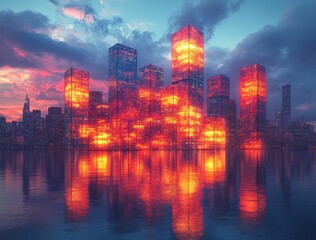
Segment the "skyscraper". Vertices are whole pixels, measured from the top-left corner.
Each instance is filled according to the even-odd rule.
[[[226,134],[229,146],[232,147],[236,147],[236,142],[237,120],[237,111],[236,102],[230,98],[230,80],[228,76],[222,75],[217,75],[207,79],[207,116],[221,117],[225,119],[226,128],[228,132]]]
[[[34,110],[32,111],[31,126],[31,141],[33,146],[35,147],[39,147],[43,144],[44,140],[43,135],[41,131],[41,110]]]
[[[264,136],[266,121],[266,70],[262,65],[258,64],[247,66],[240,69],[240,132],[242,144],[241,147],[246,148],[264,148]]]
[[[291,122],[291,85],[289,84],[282,86],[282,109],[281,113],[282,121],[282,130],[285,130],[290,126]]]
[[[88,119],[89,101],[89,74],[87,71],[71,68],[65,72],[65,82],[64,84],[65,88],[64,92],[65,116],[65,145],[68,147],[78,147],[83,146],[84,143],[79,139],[79,129],[80,125],[86,123]]]
[[[139,69],[139,87],[138,92],[140,113],[140,118],[144,125],[144,130],[143,132],[144,136],[140,140],[146,145],[143,147],[150,148],[156,148],[160,147],[161,129],[161,103],[160,105],[161,97],[161,88],[163,85],[163,79],[164,75],[163,68],[159,67],[155,65],[150,64],[143,67]]]
[[[204,71],[204,34],[190,24],[172,35],[171,64],[172,62],[172,83],[175,87],[174,94],[180,97],[178,105],[180,106],[181,124],[177,126],[179,129],[179,133],[177,136],[178,148],[197,148],[198,139],[200,129],[200,125],[196,120],[200,118],[203,114],[204,109],[203,104],[203,93]]]
[[[217,75],[207,79],[207,114],[213,116],[225,117],[226,116],[228,101],[230,97],[230,81],[229,77],[222,75]]]
[[[146,87],[153,90],[161,88],[163,86],[164,72],[163,68],[160,67],[155,65],[149,64],[139,69],[139,86],[144,87]]]
[[[137,77],[137,50],[121,44],[116,44],[109,49],[109,114],[113,122],[114,148],[121,148],[124,144],[129,145],[128,129],[130,121],[135,121],[135,114],[137,107],[137,93],[136,89]],[[124,148],[128,148],[130,146],[124,146]]]
[[[198,107],[203,108],[203,93],[204,71],[204,37],[203,33],[196,28],[190,25],[188,25],[178,31],[172,35],[172,60],[171,58],[172,66],[172,84],[183,87],[187,89],[187,97],[190,103]]]
[[[117,43],[109,49],[109,104],[116,102],[123,99],[120,99],[125,96],[124,93],[130,87],[135,85],[137,81],[137,50],[127,46]]]
[[[48,115],[46,116],[47,128],[47,134],[48,144],[49,148],[62,148],[64,143],[64,116],[62,113],[62,108],[60,107],[52,107],[48,108]]]
[[[102,92],[100,91],[90,91],[89,96],[89,118],[92,123],[96,121],[96,119],[100,118],[102,117],[100,113],[101,113],[100,108],[100,107],[102,104]]]
[[[24,141],[25,145],[29,145],[30,144],[30,140],[31,136],[30,137],[31,125],[31,121],[32,115],[30,109],[30,100],[27,94],[26,93],[25,100],[23,108],[23,114],[22,118],[23,124],[23,131]]]

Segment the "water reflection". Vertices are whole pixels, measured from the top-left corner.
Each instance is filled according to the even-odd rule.
[[[166,238],[189,239],[202,239],[216,236],[215,229],[222,224],[238,229],[243,229],[239,223],[259,223],[263,226],[275,211],[280,213],[278,219],[292,206],[293,187],[291,183],[296,177],[307,190],[315,181],[316,166],[314,153],[288,152],[290,153],[255,151],[236,152],[214,151],[178,151],[104,152],[60,152],[2,152],[0,160],[0,201],[0,238],[3,230],[14,229],[23,224],[31,224],[35,209],[43,209],[35,217],[39,222],[49,216],[51,221],[60,221],[60,216],[47,207],[48,203],[43,196],[49,196],[56,200],[54,211],[63,212],[65,224],[80,223],[88,223],[99,226],[98,231],[108,236],[122,234],[126,237],[132,232],[140,232],[145,228],[157,229],[157,234],[164,234]],[[101,222],[96,219],[99,213],[106,215]],[[266,225],[265,236],[273,236],[273,232],[269,232]],[[16,217],[24,213],[22,221]],[[16,197],[18,192],[22,193],[22,198]],[[246,234],[256,234],[254,231]],[[274,204],[279,201],[279,205]]]

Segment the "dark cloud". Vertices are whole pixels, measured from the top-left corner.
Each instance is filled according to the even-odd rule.
[[[314,10],[316,9],[316,1],[304,4],[298,5],[289,8],[281,18],[279,22],[276,26],[266,26],[255,33],[251,34],[247,37],[227,56],[227,60],[223,62],[223,65],[219,65],[220,61],[210,59],[210,62],[214,60],[213,66],[216,73],[224,73],[232,77],[232,88],[238,90],[239,72],[240,67],[257,63],[264,65],[267,71],[268,103],[269,117],[273,121],[274,112],[280,111],[281,105],[281,86],[289,82],[292,86],[292,94],[293,116],[304,116],[309,120],[315,119],[316,113],[316,96],[314,92],[316,88],[316,70],[315,66],[316,56],[316,24],[316,15]],[[233,96],[237,99],[238,91],[233,91]]]
[[[63,96],[62,92],[57,91],[56,88],[48,88],[50,89],[40,91],[38,95],[36,96],[36,100],[52,100],[54,101],[59,100],[61,103],[63,100]]]
[[[59,5],[59,1],[57,0],[49,0],[50,2],[57,6]]]
[[[213,31],[216,25],[224,19],[234,12],[238,10],[243,1],[244,0],[229,0],[225,1],[221,0],[201,0],[196,4],[189,0],[185,0],[181,11],[170,16],[168,22],[169,20],[169,34],[174,32],[183,27],[187,25],[193,25],[199,29],[204,32],[206,40],[212,37]]]
[[[28,10],[28,11],[19,12],[15,13],[10,10],[5,10],[7,11],[0,11],[0,28],[3,29],[18,29],[26,31],[46,30],[53,27],[49,22],[48,18],[45,16],[39,13],[33,12]]]
[[[84,49],[75,47],[65,42],[52,39],[46,32],[51,26],[47,18],[40,14],[29,11],[17,13],[14,13],[10,11],[2,11],[0,14],[0,66],[23,67],[34,67],[39,65],[33,56],[41,56],[45,53],[52,54],[57,58],[61,58],[72,61],[79,62],[87,62],[89,54]],[[44,34],[42,31],[38,32],[35,30],[43,30]],[[19,55],[16,49],[21,53]]]

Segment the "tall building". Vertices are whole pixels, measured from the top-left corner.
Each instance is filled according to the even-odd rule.
[[[222,75],[217,75],[207,79],[207,116],[221,117],[225,119],[226,128],[227,132],[227,142],[230,147],[236,147],[237,122],[237,109],[236,102],[230,98],[230,80],[228,76]]]
[[[0,115],[0,148],[5,146],[6,140],[5,142],[6,132],[6,119],[5,117],[1,117]]]
[[[38,147],[43,144],[44,140],[42,132],[41,115],[41,110],[34,110],[32,111],[31,124],[31,140],[33,147]]]
[[[282,109],[281,113],[282,119],[282,129],[285,130],[290,126],[291,122],[291,85],[289,84],[282,86]]]
[[[49,148],[62,148],[64,143],[64,116],[62,113],[62,108],[60,107],[51,107],[49,108],[48,109],[48,115],[46,116],[47,134],[48,144]]]
[[[91,122],[93,122],[97,119],[102,117],[101,114],[100,107],[102,104],[102,92],[100,91],[90,91],[89,96],[89,118]]]
[[[65,72],[64,84],[65,88],[64,92],[65,122],[65,145],[68,147],[81,147],[85,144],[79,136],[79,127],[87,122],[88,118],[89,106],[89,72],[73,68],[71,68]]]
[[[175,87],[174,94],[180,97],[179,101],[180,113],[182,116],[181,124],[177,126],[179,129],[179,133],[177,136],[178,148],[190,149],[197,148],[198,140],[200,133],[200,124],[196,120],[202,117],[204,111],[203,102],[204,63],[204,34],[190,24],[176,32],[172,36],[171,56],[172,72],[172,83]]]
[[[171,52],[172,60],[171,58],[172,68],[172,84],[182,87],[187,89],[187,97],[190,103],[191,104],[197,107],[203,108],[203,93],[204,71],[204,37],[203,33],[196,28],[190,25],[188,25],[178,31],[172,35],[172,48]]]
[[[118,102],[121,98],[125,96],[124,94],[131,86],[135,86],[137,79],[137,50],[133,48],[120,44],[116,44],[109,49],[109,62],[108,60],[109,68],[109,103]]]
[[[240,127],[241,147],[246,148],[264,148],[264,141],[266,121],[266,70],[262,65],[258,64],[247,66],[240,69]]]
[[[229,77],[222,75],[217,75],[207,79],[207,115],[214,116],[225,117],[228,108],[228,104],[230,96],[230,81]]]
[[[138,85],[142,87],[146,87],[153,90],[161,88],[163,86],[164,76],[164,72],[163,68],[155,65],[149,64],[139,69],[139,81]]]
[[[136,86],[137,80],[137,50],[121,44],[116,44],[109,49],[109,114],[113,124],[112,130],[114,135],[113,148],[129,148],[129,130],[130,122],[134,121],[138,117],[135,115],[137,108],[137,90]]]
[[[25,102],[24,103],[22,116],[23,126],[23,131],[24,141],[25,145],[29,145],[30,144],[30,140],[31,136],[30,137],[31,125],[31,119],[32,115],[30,109],[30,100],[27,94],[26,94],[25,98]]]
[[[144,148],[159,148],[161,145],[161,106],[160,102],[161,100],[161,88],[163,84],[164,73],[163,68],[150,64],[143,67],[139,70],[138,98],[139,100],[138,105],[141,110],[140,113],[140,119],[144,124],[143,136],[140,139],[141,143]]]

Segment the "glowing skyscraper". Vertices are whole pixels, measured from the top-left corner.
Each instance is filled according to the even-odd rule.
[[[266,70],[262,65],[258,64],[254,64],[240,69],[240,132],[242,144],[241,147],[246,148],[254,148],[259,149],[264,147],[264,137],[266,122]]]
[[[172,84],[185,87],[188,90],[187,93],[190,103],[198,107],[203,107],[203,93],[204,71],[204,37],[203,33],[196,28],[190,25],[188,25],[178,31],[172,35],[172,79]]]
[[[179,148],[197,148],[197,145],[201,122],[199,121],[203,114],[203,93],[204,71],[204,34],[190,24],[172,35],[171,64],[172,62],[172,84],[175,86],[174,93],[180,96],[179,103],[180,108],[179,115],[181,119],[180,124],[176,127],[179,127],[179,133],[177,137],[178,145]]]
[[[71,68],[65,72],[64,85],[65,89],[64,90],[65,117],[65,145],[68,147],[81,147],[85,144],[79,137],[79,129],[80,125],[84,124],[88,119],[89,105],[89,72],[73,68]]]

